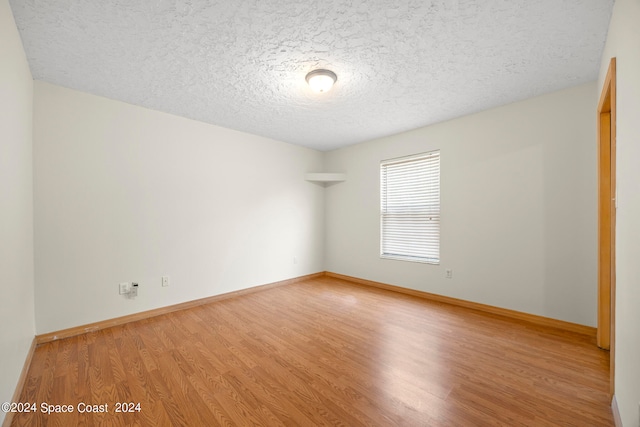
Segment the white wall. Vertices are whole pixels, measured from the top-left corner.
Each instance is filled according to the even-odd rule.
[[[39,334],[317,272],[323,270],[323,187],[304,181],[304,173],[322,169],[323,156],[320,152],[162,113],[36,81],[34,101],[34,147],[36,323]],[[140,284],[139,296],[131,301],[118,294],[118,282],[134,281]],[[171,277],[169,288],[160,287],[163,274]]]
[[[33,82],[9,4],[6,0],[0,0],[0,326],[0,402],[10,401],[34,335],[33,227],[32,131]],[[0,412],[0,424],[4,418],[4,413]]]
[[[595,126],[596,84],[591,83],[451,121],[329,152],[325,160],[326,171],[347,172],[347,181],[326,188],[326,270],[338,273],[592,326],[596,323],[596,151]],[[441,149],[441,264],[437,266],[379,258],[379,161],[426,151]],[[453,279],[445,279],[445,269],[453,269]]]
[[[640,0],[616,0],[603,56],[598,88],[600,92],[611,57],[617,57],[617,173],[618,207],[616,215],[616,280],[615,381],[615,393],[624,427],[635,427],[640,425],[638,406],[640,401],[640,266],[638,259],[640,255],[640,26]]]

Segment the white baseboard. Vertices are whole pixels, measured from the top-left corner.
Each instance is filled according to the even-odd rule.
[[[623,426],[618,406],[616,398],[616,396],[614,395],[611,402],[611,406],[613,414],[614,421],[615,427],[623,427]]]

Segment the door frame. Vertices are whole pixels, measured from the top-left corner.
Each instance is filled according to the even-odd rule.
[[[599,100],[597,113],[598,137],[598,312],[597,345],[601,348],[610,350],[610,396],[614,395],[615,363],[615,288],[616,284],[615,253],[615,232],[617,196],[616,189],[616,58],[611,58]]]

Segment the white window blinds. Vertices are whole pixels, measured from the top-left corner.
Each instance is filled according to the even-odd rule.
[[[381,182],[381,257],[439,264],[440,228],[440,154],[438,150],[426,153],[381,162],[380,178]]]

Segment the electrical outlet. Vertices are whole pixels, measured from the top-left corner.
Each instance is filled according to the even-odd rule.
[[[162,276],[162,287],[168,287],[169,285],[169,276]]]
[[[297,264],[298,262],[297,256],[296,258],[294,255],[293,260],[293,264]]]
[[[128,282],[124,282],[119,284],[119,293],[120,295],[127,294],[129,293],[130,287],[129,283]]]
[[[453,270],[451,269],[446,269],[446,278],[451,279],[453,275]]]

